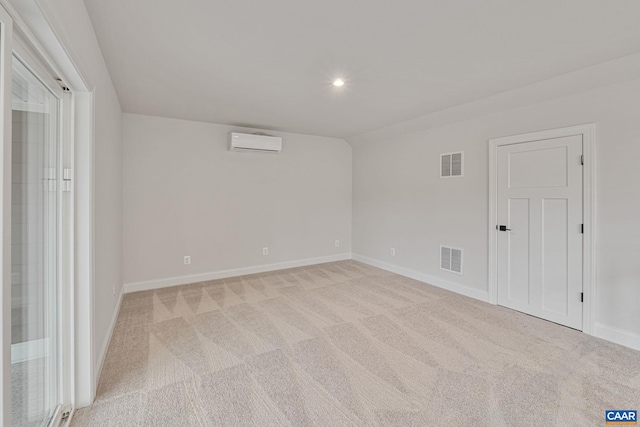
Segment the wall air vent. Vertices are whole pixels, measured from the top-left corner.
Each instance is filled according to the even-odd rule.
[[[458,248],[453,248],[440,245],[440,267],[441,269],[459,274],[463,274],[463,250]]]
[[[463,177],[463,170],[464,152],[456,152],[454,153],[449,153],[441,154],[440,159],[440,178],[459,177]]]

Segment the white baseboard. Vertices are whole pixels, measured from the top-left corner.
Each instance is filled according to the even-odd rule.
[[[49,354],[49,338],[44,338],[42,339],[32,340],[14,344],[11,345],[11,364],[18,363],[40,358],[45,357]]]
[[[335,255],[284,262],[280,263],[261,265],[257,266],[206,273],[139,282],[124,284],[124,292],[128,293],[187,284],[239,276],[280,270],[317,264],[346,260],[351,259],[351,253],[344,253]]]
[[[351,259],[388,271],[426,283],[432,285],[485,302],[489,301],[488,291],[479,290],[444,280],[436,277],[412,270],[397,266],[378,260],[354,253]]]
[[[98,384],[110,342],[112,337],[119,313],[124,293],[124,285],[120,291],[118,298],[117,304],[115,309],[110,323],[108,332],[101,346],[99,355],[98,364],[95,371],[96,373],[95,381],[94,383],[97,389]]]
[[[593,336],[607,340],[636,350],[640,350],[640,335],[632,332],[609,326],[595,322],[593,330]]]

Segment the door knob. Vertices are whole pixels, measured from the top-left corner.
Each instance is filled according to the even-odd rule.
[[[511,229],[508,229],[506,225],[501,225],[497,226],[497,228],[499,231],[511,231]]]

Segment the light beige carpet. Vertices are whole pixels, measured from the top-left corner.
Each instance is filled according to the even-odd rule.
[[[353,261],[345,261],[125,295],[99,384],[95,405],[75,413],[73,426],[375,426],[441,426],[448,425],[483,426],[604,426],[604,409],[640,409],[640,352],[597,339],[567,328],[500,307],[493,306]]]

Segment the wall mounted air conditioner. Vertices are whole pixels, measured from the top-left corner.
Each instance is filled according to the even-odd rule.
[[[279,153],[282,148],[282,138],[260,134],[251,134],[232,132],[229,135],[229,151],[251,151],[256,152]]]

